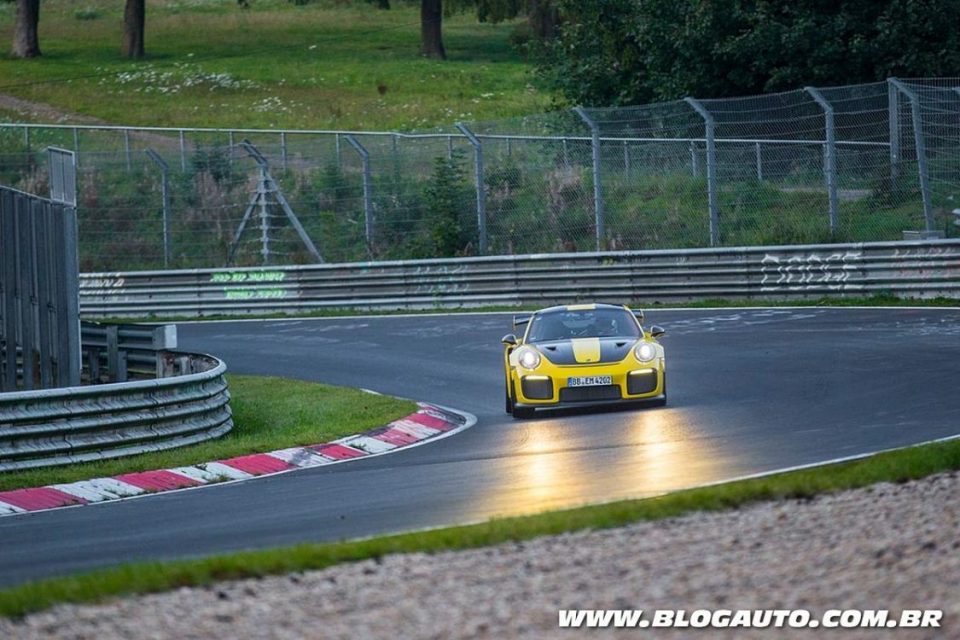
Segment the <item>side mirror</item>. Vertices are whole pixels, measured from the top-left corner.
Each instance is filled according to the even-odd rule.
[[[650,329],[650,333],[651,337],[656,338],[663,336],[667,332],[663,328],[657,325],[653,325]]]
[[[518,342],[517,337],[513,334],[507,334],[501,338],[502,345],[511,346],[516,346]]]

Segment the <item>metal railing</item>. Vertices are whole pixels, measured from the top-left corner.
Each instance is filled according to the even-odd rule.
[[[189,371],[189,366],[180,364],[177,360],[188,357],[171,353],[177,346],[176,325],[163,325],[159,326],[104,324],[85,321],[81,325],[83,364],[82,381],[86,384],[99,384],[144,379],[163,378],[178,375],[177,371]]]
[[[449,307],[528,306],[601,300],[645,305],[660,302],[688,301],[709,298],[746,299],[793,299],[862,296],[884,293],[901,297],[960,297],[960,240],[753,247],[663,251],[636,251],[535,255],[335,264],[292,267],[84,274],[81,278],[81,310],[87,316],[195,316],[298,312],[327,309],[424,309]]]
[[[0,394],[0,471],[22,469],[104,459],[188,445],[224,435],[233,427],[224,363],[212,356],[167,351],[177,345],[174,327],[139,327],[135,325],[99,325],[85,321],[82,326],[85,386],[78,386]]]

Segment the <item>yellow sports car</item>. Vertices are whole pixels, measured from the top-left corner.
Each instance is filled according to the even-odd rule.
[[[514,329],[525,328],[522,339],[511,333],[503,337],[506,386],[506,411],[519,418],[532,416],[536,407],[550,407],[643,400],[658,405],[666,404],[666,390],[664,350],[657,339],[665,333],[662,328],[653,325],[647,332],[642,328],[643,313],[620,305],[602,304],[548,307],[530,315],[514,316]]]

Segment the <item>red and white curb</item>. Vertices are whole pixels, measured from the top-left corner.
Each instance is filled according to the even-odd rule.
[[[473,415],[438,406],[419,403],[418,412],[384,426],[324,444],[288,448],[265,453],[252,454],[190,466],[123,474],[111,477],[0,492],[0,516],[117,500],[173,490],[192,488],[210,484],[242,480],[300,469],[320,466],[383,454],[440,439],[472,426],[477,421]]]

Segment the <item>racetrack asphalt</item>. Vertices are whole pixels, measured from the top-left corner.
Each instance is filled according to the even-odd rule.
[[[180,349],[213,353],[225,360],[231,372],[292,377],[363,388],[459,408],[479,417],[474,428],[434,444],[368,460],[311,469],[240,483],[0,519],[0,585],[132,561],[181,558],[310,541],[327,541],[522,514],[615,499],[647,496],[735,477],[907,445],[960,433],[960,309],[915,309],[776,308],[772,309],[647,310],[647,324],[663,325],[670,395],[667,407],[553,411],[520,422],[504,414],[501,336],[512,331],[509,313],[307,319],[184,324],[179,327]]]

